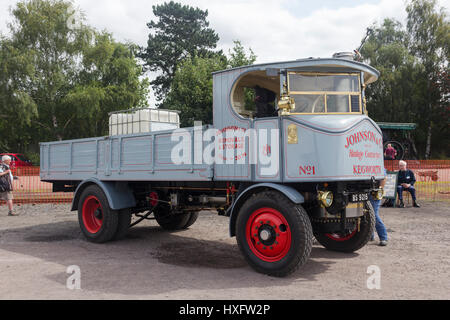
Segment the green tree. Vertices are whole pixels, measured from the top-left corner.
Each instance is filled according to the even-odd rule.
[[[173,1],[160,5],[153,6],[153,12],[157,19],[156,21],[152,21],[147,24],[150,31],[146,49],[144,47],[139,55],[144,61],[146,68],[151,71],[157,72],[158,76],[151,83],[156,95],[158,101],[162,101],[165,96],[169,91],[178,66],[183,59],[195,56],[208,58],[214,55],[212,49],[215,49],[219,38],[213,29],[209,28],[209,22],[207,21],[208,11],[204,11],[187,5],[182,5]]]
[[[25,0],[19,2],[12,10],[13,21],[9,26],[11,36],[0,38],[0,67],[2,71],[0,77],[0,134],[8,139],[7,150],[24,151],[31,144],[36,150],[38,141],[77,138],[106,134],[107,112],[119,109],[126,109],[145,104],[148,84],[145,79],[140,81],[142,70],[134,56],[135,46],[117,43],[107,32],[98,32],[85,24],[83,15],[78,11],[77,21],[72,20],[76,12],[70,1],[58,0]],[[19,137],[8,137],[7,132],[15,131]]]
[[[170,91],[165,100],[164,104],[167,108],[181,111],[180,117],[182,127],[192,126],[195,121],[201,121],[205,124],[212,124],[213,88],[213,80],[212,73],[218,71],[230,68],[253,64],[257,57],[250,48],[248,55],[240,42],[235,40],[233,49],[229,51],[229,58],[219,53],[210,57],[201,57],[195,56],[191,58],[186,58],[179,66],[175,74]],[[253,92],[247,92],[247,99],[251,104]]]
[[[227,65],[227,60],[220,56],[205,58],[194,56],[194,57],[185,59],[179,66],[173,80],[170,92],[164,102],[164,104],[167,108],[180,111],[181,126],[186,127],[193,126],[195,121],[201,121],[205,124],[212,124],[213,84],[212,72],[226,69]]]
[[[407,45],[407,35],[403,27],[400,22],[390,19],[385,19],[381,26],[371,26],[373,31],[362,50],[362,54],[368,63],[380,71],[381,75],[380,79],[366,88],[367,105],[370,116],[375,120],[381,122],[417,122],[418,112],[420,108],[420,99],[421,81],[420,76],[422,68],[415,57],[410,54]],[[411,139],[410,143],[412,148],[411,153],[417,157],[417,149],[414,143],[415,139]]]
[[[234,46],[229,52],[228,67],[230,68],[234,68],[242,66],[251,65],[256,61],[257,57],[251,48],[248,49],[249,53],[247,54],[244,47],[239,40],[233,40]],[[256,110],[255,99],[255,93],[254,89],[248,88],[244,88],[245,102],[245,110]]]
[[[448,67],[450,44],[450,23],[447,18],[444,8],[438,9],[436,0],[412,0],[406,9],[408,15],[407,20],[407,27],[410,37],[409,46],[412,54],[418,58],[423,66],[423,73],[422,77],[426,83],[426,91],[424,97],[422,114],[427,124],[427,128],[425,158],[429,159],[431,155],[432,141],[433,133],[440,135],[443,133],[450,133],[448,127],[448,122],[449,118],[447,113],[446,121],[442,121],[441,115],[444,108],[448,108],[448,95],[447,98],[447,105],[442,104],[442,97],[445,93],[441,91],[440,83],[446,79],[441,76],[448,73]],[[440,141],[436,138],[436,142]]]
[[[373,33],[369,37],[362,51],[363,58],[371,65],[380,70],[381,74],[380,80],[369,86],[366,90],[369,114],[375,121],[398,122],[415,122],[419,126],[413,134],[412,148],[414,152],[417,148],[419,156],[429,158],[431,154],[431,146],[436,145],[436,157],[441,153],[450,156],[449,126],[448,105],[448,88],[445,84],[448,78],[448,45],[443,39],[448,39],[448,22],[443,11],[437,11],[435,1],[413,0],[407,7],[408,17],[406,29],[394,19],[387,19],[379,26],[372,26]],[[430,43],[427,42],[426,37],[430,37]]]
[[[28,62],[32,60],[32,55],[28,52],[22,52],[15,47],[11,40],[1,37],[0,40],[0,137],[0,147],[2,151],[19,150],[27,149],[32,133],[28,130],[23,131],[22,128],[31,126],[31,119],[37,115],[37,106],[35,102],[28,93],[24,84],[30,81],[34,74],[34,70],[33,65]]]
[[[98,136],[106,134],[108,130],[109,112],[135,107],[146,107],[149,83],[147,79],[140,79],[142,68],[138,66],[133,53],[135,46],[115,42],[109,33],[96,34],[95,44],[85,49],[82,64],[82,68],[77,78],[78,82],[64,98],[62,102],[72,111],[71,115],[72,119],[77,119],[77,126],[72,126],[70,136],[76,136],[78,131],[82,127],[83,136]]]
[[[229,54],[230,58],[228,60],[230,69],[231,68],[233,68],[247,65],[251,65],[255,62],[257,57],[251,48],[249,48],[249,53],[247,54],[244,47],[239,40],[233,40],[234,46],[232,50],[229,50]]]
[[[362,54],[368,63],[380,71],[381,75],[380,79],[368,87],[366,93],[368,104],[368,109],[371,116],[378,121],[397,122],[403,119],[403,122],[414,121],[416,104],[415,94],[417,87],[417,79],[420,68],[416,58],[409,53],[406,43],[407,35],[404,31],[402,25],[397,21],[390,19],[385,19],[383,23],[380,27],[374,26],[372,28],[373,32],[362,50]]]

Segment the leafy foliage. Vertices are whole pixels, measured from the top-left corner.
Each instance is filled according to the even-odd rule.
[[[39,141],[58,140],[104,135],[107,131],[108,112],[146,104],[148,81],[140,79],[142,70],[134,56],[135,46],[128,44],[117,43],[107,32],[99,32],[84,24],[83,14],[79,15],[80,22],[74,27],[70,22],[74,12],[71,2],[59,0],[23,0],[11,11],[14,21],[9,26],[11,36],[0,38],[0,133],[3,137],[1,148],[6,151],[25,151],[31,147],[36,150]]]
[[[204,58],[212,57],[216,54],[212,51],[216,46],[219,38],[213,29],[209,28],[209,22],[207,21],[208,11],[204,11],[187,5],[182,5],[173,1],[160,5],[153,6],[153,12],[158,21],[150,21],[147,25],[150,30],[147,47],[143,48],[139,56],[143,59],[148,70],[160,73],[151,83],[156,94],[157,99],[161,101],[169,91],[173,79],[178,66],[184,59],[196,56]]]
[[[449,108],[448,75],[448,55],[450,44],[450,25],[444,10],[437,10],[435,0],[412,0],[407,7],[408,18],[406,28],[399,22],[392,19],[387,19],[379,26],[372,26],[373,32],[362,50],[362,55],[367,62],[381,72],[381,78],[366,89],[369,114],[375,121],[394,122],[413,122],[418,124],[418,128],[414,133],[414,141],[419,153],[419,157],[429,158],[433,147],[435,157],[450,156]]]
[[[192,126],[195,121],[202,121],[203,124],[212,124],[213,88],[213,80],[212,73],[216,71],[222,70],[233,67],[253,64],[256,59],[255,55],[251,49],[247,57],[244,48],[239,41],[234,41],[235,47],[229,51],[230,59],[221,54],[217,54],[210,57],[204,57],[194,56],[190,58],[186,58],[179,66],[176,72],[169,92],[164,102],[164,106],[167,108],[181,111],[180,117],[182,127]],[[248,100],[251,99],[251,93],[248,93],[249,97]]]
[[[234,68],[247,65],[251,65],[252,64],[256,61],[257,57],[251,48],[249,50],[248,56],[247,54],[244,47],[239,40],[235,40],[234,42],[233,40],[234,45],[233,49],[229,51],[229,55],[230,57],[228,61],[229,65],[229,68]]]
[[[201,121],[205,124],[211,123],[212,115],[212,107],[213,99],[212,95],[213,85],[212,72],[224,69],[226,68],[226,62],[220,57],[205,58],[193,56],[195,57],[185,59],[179,66],[173,80],[170,92],[165,100],[164,105],[167,108],[180,111],[181,127],[193,126],[194,121]]]

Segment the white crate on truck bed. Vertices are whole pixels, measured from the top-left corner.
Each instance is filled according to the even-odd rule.
[[[148,108],[136,109],[125,110],[109,113],[109,135],[111,136],[153,132],[158,131],[175,129],[180,128],[180,121],[178,111]]]

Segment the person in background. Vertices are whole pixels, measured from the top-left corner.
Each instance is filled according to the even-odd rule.
[[[400,202],[399,207],[404,208],[405,206],[403,200],[403,191],[409,191],[413,200],[413,206],[420,209],[420,205],[417,203],[416,196],[416,191],[414,185],[416,181],[414,173],[411,170],[407,169],[407,163],[404,161],[399,161],[399,166],[400,170],[398,174],[398,180],[397,187],[398,197]]]
[[[374,210],[376,222],[375,227],[377,233],[380,240],[379,246],[387,246],[388,242],[388,236],[386,228],[379,214],[379,210],[381,202],[381,200],[375,200],[370,194],[370,201]],[[380,188],[384,189],[385,184],[386,180],[385,179],[380,182]],[[371,240],[371,241],[375,241],[375,237],[373,234]],[[385,171],[385,178],[386,176],[386,169]]]
[[[11,191],[0,192],[0,200],[2,200],[6,201],[9,210],[8,215],[9,216],[16,216],[18,215],[13,213],[13,200],[12,187],[12,183],[14,178],[10,169],[11,157],[6,155],[2,157],[2,163],[0,166],[0,176],[6,176],[9,181],[11,187]]]
[[[385,156],[385,160],[395,160],[396,154],[397,156],[397,151],[393,148],[391,144],[388,144],[384,154]]]

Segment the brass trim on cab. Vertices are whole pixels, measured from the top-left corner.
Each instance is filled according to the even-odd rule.
[[[293,124],[292,124],[288,126],[288,144],[298,144],[298,129],[297,125]]]

